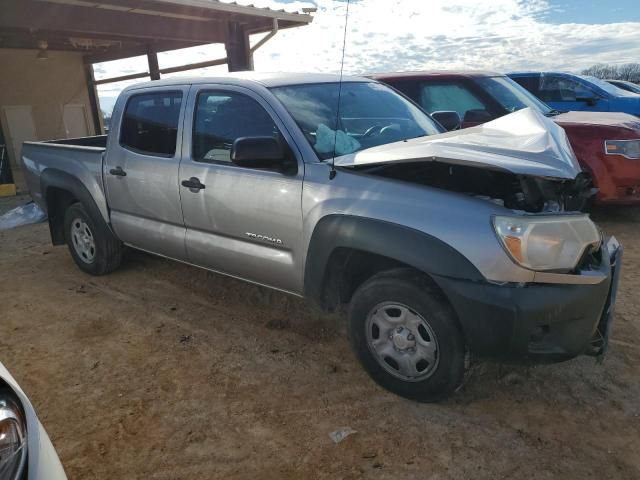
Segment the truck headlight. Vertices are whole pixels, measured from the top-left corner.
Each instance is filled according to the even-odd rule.
[[[25,466],[27,454],[27,442],[26,421],[21,407],[19,401],[11,390],[4,389],[0,389],[0,479],[15,480],[21,478]]]
[[[529,217],[517,217],[497,216],[493,217],[494,228],[505,250],[515,262],[528,269],[539,271],[570,271],[574,269],[582,257],[586,249],[597,247],[601,241],[600,232],[587,215],[557,215],[552,217],[533,216]]]
[[[605,153],[611,155],[621,155],[630,159],[640,159],[640,139],[636,139],[632,140],[605,140]]]

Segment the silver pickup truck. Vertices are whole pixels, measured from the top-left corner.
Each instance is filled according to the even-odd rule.
[[[124,89],[116,104],[109,136],[24,144],[23,159],[33,199],[47,212],[53,244],[66,244],[79,269],[98,276],[118,268],[124,247],[135,248],[303,297],[329,312],[348,305],[349,338],[360,362],[377,383],[400,395],[424,402],[443,398],[460,386],[469,354],[527,361],[560,361],[583,353],[601,355],[606,347],[622,252],[614,238],[606,239],[581,208],[592,192],[560,127],[528,108],[475,128],[446,133],[434,118],[446,118],[447,111],[430,116],[395,90],[368,79],[320,74],[248,74],[231,77],[163,80]]]

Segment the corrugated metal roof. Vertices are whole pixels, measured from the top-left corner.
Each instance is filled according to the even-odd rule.
[[[268,17],[299,22],[309,23],[314,19],[311,15],[294,11],[287,11],[283,9],[276,10],[268,7],[257,7],[252,4],[244,5],[237,2],[225,2],[218,0],[150,0],[159,3],[172,4],[221,11],[258,16],[268,16]]]
[[[225,2],[217,0],[146,0],[145,4],[154,3],[165,6],[189,7],[197,9],[223,12],[258,17],[276,18],[280,20],[298,23],[309,23],[313,20],[312,16],[306,13],[301,13],[297,11],[287,11],[283,9],[274,10],[268,7],[257,7],[253,5],[243,5],[236,2]],[[129,6],[123,5],[119,2],[110,3],[109,0],[96,1],[80,0],[40,0],[46,2],[66,5],[99,8],[135,13],[155,14],[162,16],[167,16],[167,12],[152,10],[148,8],[142,8],[134,2]],[[182,15],[182,17],[187,17],[187,15]],[[194,20],[197,18],[188,18]]]

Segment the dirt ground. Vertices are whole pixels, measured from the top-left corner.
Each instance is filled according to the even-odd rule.
[[[473,479],[511,478],[516,479],[640,479],[640,293],[640,209],[609,209],[595,214],[603,227],[626,245],[625,261],[610,352],[602,367],[586,356],[560,365],[528,367],[475,363],[465,387],[446,403],[427,405],[401,399],[377,387],[357,364],[339,327],[339,319],[319,319],[297,299],[141,253],[129,252],[122,269],[101,279],[87,276],[75,267],[65,247],[51,247],[46,223],[0,232],[0,358],[33,401],[71,479],[290,479],[294,478]],[[332,442],[328,433],[347,426],[358,431],[338,445]]]

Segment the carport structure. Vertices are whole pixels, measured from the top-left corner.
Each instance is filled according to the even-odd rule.
[[[227,64],[229,71],[253,70],[253,52],[279,30],[305,25],[313,21],[309,11],[296,13],[208,0],[0,0],[0,95],[1,122],[4,141],[16,182],[20,186],[18,159],[22,141],[95,134],[102,132],[102,118],[95,86],[105,83],[142,78],[160,79],[161,74]],[[159,67],[156,53],[214,43],[225,44],[226,57],[165,69]],[[92,64],[146,54],[148,61],[148,70],[112,78],[95,80]],[[251,47],[249,38],[251,34],[266,34]]]

